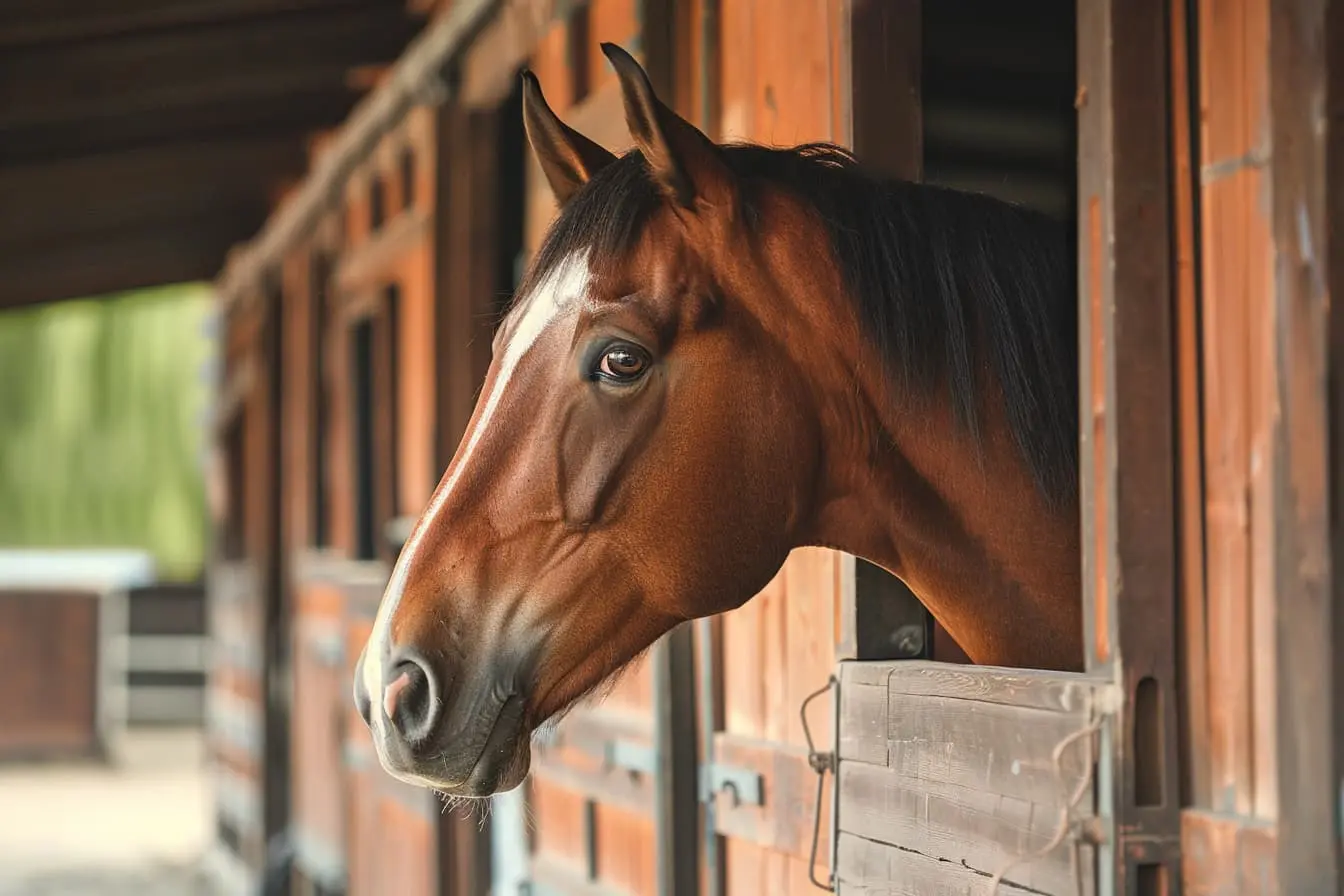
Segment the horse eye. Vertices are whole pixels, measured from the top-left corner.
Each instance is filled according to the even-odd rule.
[[[641,351],[631,347],[621,346],[610,349],[602,356],[598,371],[602,376],[611,380],[622,381],[632,380],[642,375],[648,364],[648,357]]]

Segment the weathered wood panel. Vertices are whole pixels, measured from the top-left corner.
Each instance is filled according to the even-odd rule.
[[[851,896],[925,896],[934,892],[940,896],[979,896],[984,893],[987,883],[984,873],[842,832],[838,844],[838,867],[846,870],[847,878],[840,882],[836,893]],[[999,885],[996,896],[1039,896],[1038,892],[1006,882]]]
[[[841,835],[836,871],[840,893],[875,893],[879,884],[910,886],[917,880],[955,885],[962,870],[973,880],[1003,872],[1004,880],[1043,894],[1090,894],[1094,872],[1090,850],[1079,842],[1075,824],[1095,815],[1094,778],[1098,695],[1106,690],[1087,676],[910,661],[840,663],[838,829]],[[890,892],[928,892],[917,888]]]
[[[1338,481],[1338,401],[1331,379],[1339,367],[1339,323],[1330,333],[1331,286],[1338,288],[1344,258],[1338,250],[1340,221],[1327,219],[1327,197],[1334,194],[1333,211],[1339,212],[1339,167],[1344,145],[1338,126],[1344,70],[1338,51],[1344,40],[1344,15],[1337,4],[1315,1],[1270,5],[1269,26],[1270,191],[1272,198],[1267,214],[1274,244],[1272,309],[1265,317],[1274,323],[1271,437],[1275,446],[1269,478],[1274,518],[1272,545],[1265,550],[1274,597],[1256,620],[1274,632],[1274,671],[1257,695],[1274,704],[1272,747],[1278,828],[1277,867],[1281,892],[1337,892],[1344,883],[1344,844],[1338,794],[1321,783],[1339,780],[1344,764],[1344,681],[1340,676],[1340,634],[1344,613],[1339,607],[1340,550],[1338,506],[1330,504],[1331,479]]]

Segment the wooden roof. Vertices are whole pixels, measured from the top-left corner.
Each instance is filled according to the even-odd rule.
[[[423,24],[423,3],[404,0],[8,0],[0,5],[0,308],[186,280],[214,278],[231,246],[256,234],[270,212],[278,189],[304,174],[309,136],[342,123],[360,96],[358,69],[393,63]]]

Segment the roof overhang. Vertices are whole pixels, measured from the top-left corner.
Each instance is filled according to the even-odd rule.
[[[308,168],[310,138],[343,123],[359,99],[365,81],[356,74],[395,63],[420,28],[419,3],[402,0],[9,0],[0,7],[0,309],[217,276],[231,247],[257,233],[283,190],[299,180]]]

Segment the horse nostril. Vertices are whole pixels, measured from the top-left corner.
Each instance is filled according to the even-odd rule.
[[[406,742],[412,745],[428,738],[437,720],[438,692],[437,682],[428,664],[417,658],[402,654],[390,664],[383,696],[382,708],[396,733]]]

